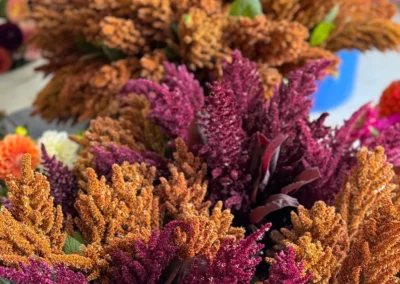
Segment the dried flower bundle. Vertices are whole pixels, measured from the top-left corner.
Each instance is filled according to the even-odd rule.
[[[35,113],[48,120],[66,120],[72,117],[81,121],[99,116],[107,116],[118,112],[117,95],[128,80],[143,78],[159,83],[166,73],[171,73],[170,67],[162,65],[167,58],[184,63],[201,80],[209,82],[223,75],[222,62],[231,59],[233,50],[238,49],[246,56],[258,63],[265,97],[270,98],[276,85],[291,71],[306,64],[311,60],[328,59],[334,62],[328,71],[332,74],[336,72],[338,58],[332,53],[344,49],[359,49],[363,51],[373,48],[381,50],[396,49],[400,43],[400,27],[391,20],[395,13],[395,6],[386,0],[374,1],[355,0],[351,1],[331,0],[321,3],[297,0],[293,1],[240,1],[203,0],[199,1],[153,0],[123,0],[101,1],[91,0],[87,3],[63,0],[52,4],[45,0],[34,0],[32,4],[31,18],[35,20],[38,30],[32,41],[42,49],[49,63],[39,68],[48,74],[53,73],[54,77],[38,96],[35,102]],[[170,90],[167,101],[174,99],[185,105],[179,94]],[[191,115],[181,110],[180,114],[188,120]],[[152,112],[154,117],[161,114],[156,108]]]

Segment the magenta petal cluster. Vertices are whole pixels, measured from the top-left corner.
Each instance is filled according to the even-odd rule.
[[[257,243],[269,229],[272,225],[268,223],[251,235],[235,244],[235,241],[231,239],[226,240],[221,246],[216,256],[212,261],[208,259],[205,264],[197,258],[193,263],[189,272],[186,277],[179,282],[179,284],[206,284],[210,283],[229,284],[245,284],[250,283],[254,275],[257,265],[262,261],[262,257],[257,255],[265,245]]]
[[[173,242],[173,233],[175,229],[179,227],[184,230],[189,231],[192,229],[184,222],[174,221],[167,224],[161,232],[156,230],[151,233],[150,239],[147,244],[140,240],[132,245],[132,252],[134,252],[134,258],[121,251],[116,253],[112,257],[112,264],[111,269],[113,278],[110,283],[121,284],[153,284],[158,283],[163,272],[169,265],[176,255],[178,247]]]
[[[144,163],[149,166],[153,166],[157,168],[157,175],[162,176],[168,176],[168,160],[160,156],[154,152],[147,151],[145,152],[138,152],[123,146],[119,146],[112,144],[108,144],[105,148],[99,147],[95,147],[93,150],[93,159],[95,166],[96,173],[100,176],[105,176],[106,178],[110,178],[112,173],[112,167],[114,164],[121,165],[125,162],[127,162],[130,164],[140,163]]]
[[[78,188],[76,178],[72,172],[62,162],[58,161],[55,156],[51,157],[48,154],[44,145],[42,143],[41,147],[42,155],[42,160],[41,165],[43,168],[43,172],[46,176],[51,188],[50,194],[54,197],[54,203],[61,206],[65,217],[68,213],[74,217],[76,212],[74,206],[78,191]]]
[[[274,258],[275,262],[271,266],[269,270],[269,278],[263,283],[268,284],[306,284],[311,277],[310,273],[304,273],[304,267],[303,262],[297,263],[295,259],[295,255],[293,247],[289,247],[283,251],[276,253]]]
[[[37,262],[31,258],[29,265],[20,264],[20,270],[12,269],[13,268],[0,267],[0,278],[8,280],[16,284],[56,284],[87,284],[88,282],[85,278],[83,274],[79,273],[75,273],[74,271],[66,269],[64,266],[60,265],[53,267],[48,266],[45,262]]]

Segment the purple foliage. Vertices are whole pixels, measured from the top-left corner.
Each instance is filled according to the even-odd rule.
[[[112,167],[114,164],[121,165],[125,162],[127,162],[130,164],[140,163],[144,163],[149,166],[153,166],[157,168],[157,176],[168,176],[168,160],[167,160],[155,153],[150,151],[144,152],[138,152],[123,146],[117,146],[113,144],[108,144],[106,148],[98,147],[93,148],[93,161],[95,165],[96,173],[100,176],[105,176],[106,178],[110,178],[112,173]]]
[[[275,261],[272,265],[269,271],[269,277],[265,284],[306,284],[311,277],[310,273],[304,274],[304,263],[296,263],[295,256],[293,247],[289,247],[283,251],[275,254]]]
[[[173,241],[173,233],[176,228],[179,227],[190,232],[191,229],[188,225],[180,221],[174,221],[167,224],[161,232],[156,230],[151,233],[150,239],[147,244],[140,240],[137,241],[133,246],[133,250],[135,254],[133,258],[121,251],[112,255],[112,262],[111,269],[113,278],[110,283],[127,284],[140,284],[144,283],[149,284],[154,284],[159,281],[163,271],[166,269],[175,257],[177,253],[178,248]]]
[[[181,91],[181,93],[188,97],[192,108],[195,113],[203,107],[204,103],[204,92],[198,81],[194,78],[194,74],[190,73],[187,69],[185,65],[178,66],[169,62],[164,62],[165,77],[162,81],[162,83],[168,86],[170,91],[177,89]]]
[[[79,273],[75,273],[74,271],[66,269],[64,266],[60,265],[53,267],[49,267],[46,263],[42,262],[37,262],[31,258],[29,265],[20,264],[20,270],[12,269],[13,268],[0,267],[0,277],[11,281],[16,284],[30,284],[34,283],[41,284],[55,284],[53,283],[62,284],[84,284],[88,283],[83,274]]]
[[[184,279],[183,278],[178,284],[209,284],[212,278],[212,283],[229,284],[239,284],[250,283],[256,271],[256,267],[262,259],[262,257],[257,255],[265,245],[256,242],[261,239],[265,233],[271,226],[270,222],[251,235],[236,244],[234,240],[230,239],[225,240],[221,246],[216,256],[213,260],[208,259],[206,263],[202,263],[199,259],[194,260],[189,272]]]
[[[236,97],[232,90],[220,83],[217,82],[209,86],[211,90],[211,94],[206,100],[206,104],[199,120],[199,125],[207,143],[201,148],[200,153],[205,159],[207,165],[211,171],[212,179],[210,184],[211,192],[211,197],[213,201],[220,199],[225,201],[233,196],[235,200],[230,205],[240,205],[241,196],[244,196],[245,185],[249,182],[251,178],[246,172],[245,166],[249,158],[247,152],[243,150],[247,148],[246,134],[242,128],[242,119],[237,106]]]
[[[46,176],[51,188],[50,194],[54,197],[54,203],[57,205],[61,205],[64,214],[70,214],[75,217],[76,213],[74,206],[75,201],[78,192],[78,188],[76,178],[70,170],[61,162],[56,160],[56,156],[50,157],[49,156],[43,143],[41,146],[42,154],[42,160],[41,164],[43,168],[43,171]]]

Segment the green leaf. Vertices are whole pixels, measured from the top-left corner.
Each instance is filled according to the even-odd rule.
[[[63,251],[67,254],[82,253],[81,246],[83,243],[71,236],[67,235],[63,248]],[[75,234],[74,232],[74,236],[80,238],[77,236]],[[81,236],[80,237],[81,238],[82,238]]]
[[[3,278],[2,278],[0,278],[0,284],[10,284],[13,283],[8,280]]]
[[[261,0],[236,0],[232,3],[231,7],[230,12],[229,14],[233,16],[240,16],[252,18],[263,13],[262,8],[260,1]]]
[[[75,42],[77,46],[80,51],[86,54],[96,53],[100,51],[101,53],[101,48],[99,48],[92,44],[86,41],[85,41],[83,37],[77,37],[75,40]]]
[[[0,0],[0,18],[6,18],[6,10],[7,0]]]
[[[328,39],[328,38],[331,33],[335,28],[335,24],[331,23],[322,22],[318,24],[313,31],[310,38],[310,45],[313,46],[317,46],[321,44]]]
[[[334,6],[327,15],[322,22],[331,23],[333,23],[337,16],[339,12],[339,4],[338,4]]]
[[[371,126],[370,125],[369,129],[372,135],[372,136],[377,137],[378,137],[380,133],[379,130],[378,130],[375,128]]]
[[[112,49],[103,44],[102,43],[102,48],[104,53],[109,60],[112,61],[117,61],[126,58],[126,55],[120,50],[116,49]]]
[[[76,232],[74,232],[72,237],[79,242],[84,245],[86,245],[86,243],[83,238],[80,232],[74,231]]]

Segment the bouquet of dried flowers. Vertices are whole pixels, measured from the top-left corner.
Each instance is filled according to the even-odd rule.
[[[59,153],[56,144],[65,145],[65,136],[49,132],[41,137],[41,159],[37,159],[39,149],[18,151],[10,136],[0,143],[2,167],[14,168],[16,163],[3,158],[13,154],[21,168],[6,177],[7,203],[0,209],[0,278],[11,283],[111,283],[283,283],[397,283],[400,269],[398,253],[400,241],[397,231],[399,224],[399,184],[392,167],[399,164],[399,122],[374,132],[368,132],[370,105],[363,106],[340,128],[332,128],[324,125],[325,114],[315,121],[310,120],[311,95],[316,89],[316,80],[325,75],[333,63],[326,60],[313,61],[294,71],[276,88],[271,100],[265,101],[262,79],[256,63],[244,58],[239,51],[232,51],[231,60],[221,61],[222,78],[208,85],[210,95],[204,96],[202,87],[186,66],[165,62],[163,75],[158,82],[144,79],[129,80],[118,95],[119,116],[93,119],[84,134],[71,137],[80,147],[74,168],[68,168],[72,154]],[[73,153],[77,149],[74,143],[70,148]]]
[[[305,0],[237,0],[233,1],[213,0],[66,0],[32,0],[32,18],[37,22],[38,30],[33,42],[43,50],[48,62],[41,70],[54,76],[47,86],[40,92],[36,100],[34,113],[48,120],[66,120],[72,117],[81,121],[99,116],[106,116],[117,113],[119,109],[117,95],[129,79],[148,79],[160,83],[166,71],[163,62],[168,59],[186,65],[203,84],[223,77],[222,62],[232,60],[232,51],[237,48],[246,56],[257,63],[257,69],[261,77],[264,97],[268,99],[272,96],[275,86],[293,70],[304,65],[311,60],[328,59],[334,62],[327,71],[332,74],[337,71],[338,59],[333,52],[355,48],[363,51],[373,48],[381,50],[396,50],[400,42],[400,26],[392,21],[397,8],[387,0],[331,0],[322,2]]]
[[[0,74],[4,73],[22,66],[29,62],[36,60],[40,58],[40,51],[35,44],[31,43],[31,40],[35,33],[35,24],[32,20],[28,20],[27,17],[29,10],[28,1],[24,0],[1,0],[0,3]]]

